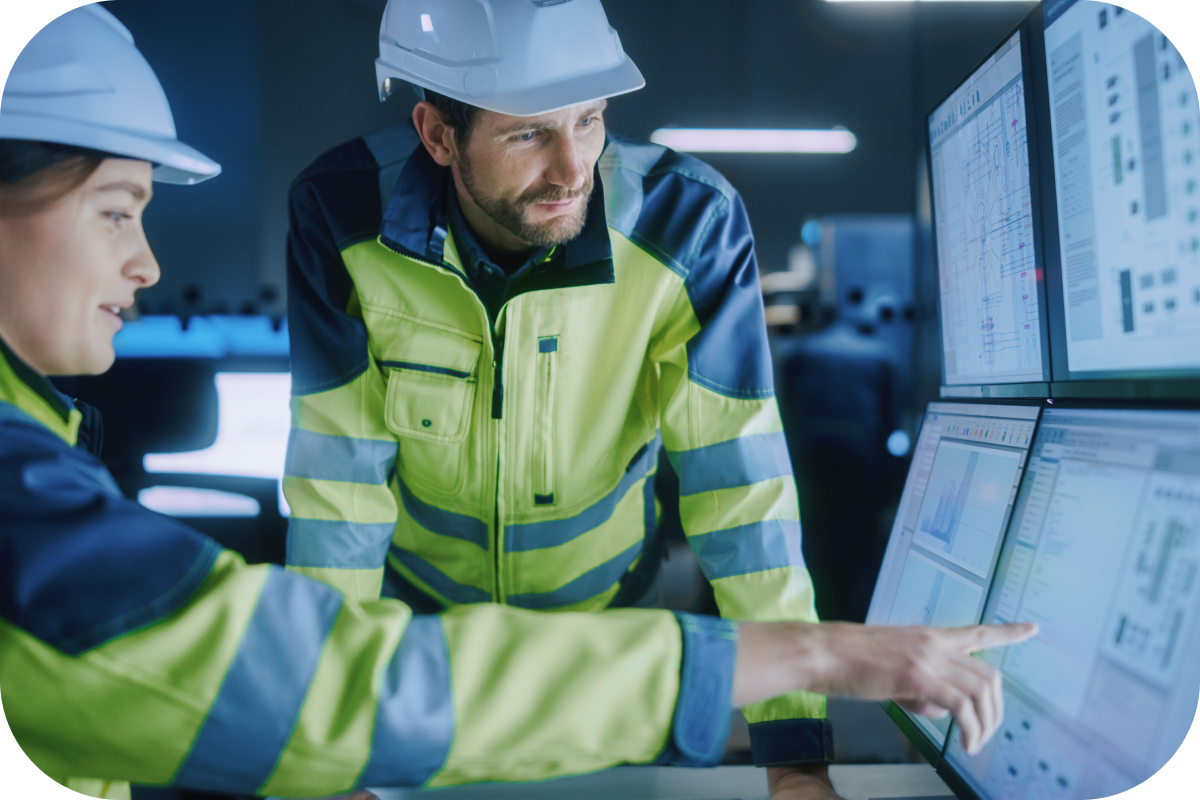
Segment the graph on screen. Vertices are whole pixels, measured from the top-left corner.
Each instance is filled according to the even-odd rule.
[[[939,445],[919,514],[913,542],[982,577],[987,575],[1001,534],[1021,457],[1019,452],[943,440]]]
[[[1034,381],[1044,380],[1030,184],[1027,131],[1021,53],[1017,34],[931,116],[931,154],[945,372],[947,384]]]
[[[976,621],[983,594],[983,587],[966,580],[914,550],[910,550],[901,578],[888,625],[924,625],[938,627],[971,625]]]

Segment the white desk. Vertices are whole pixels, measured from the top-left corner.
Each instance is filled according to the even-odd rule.
[[[753,767],[727,766],[710,769],[693,769],[666,767],[620,767],[589,775],[531,784],[491,784],[431,790],[373,789],[382,800],[767,800],[766,770]],[[923,764],[891,764],[887,765],[833,765],[829,770],[836,790],[849,800],[869,800],[879,798],[954,797],[930,766]]]

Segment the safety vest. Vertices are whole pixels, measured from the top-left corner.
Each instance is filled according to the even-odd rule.
[[[661,442],[679,477],[682,524],[724,617],[738,620],[816,620],[811,582],[803,561],[796,489],[776,402],[751,231],[742,201],[727,181],[704,163],[659,146],[611,137],[600,159],[584,232],[551,252],[492,319],[472,287],[446,216],[447,170],[435,164],[407,123],[333,149],[300,175],[291,189],[288,259],[293,425],[283,486],[290,508],[287,565],[360,598],[378,597],[382,586],[415,606],[437,608],[489,602],[543,611],[594,611],[637,602],[659,562],[653,481]],[[747,709],[758,763],[826,760],[830,755],[824,698],[800,693]]]
[[[88,417],[0,343],[0,683],[4,714],[18,743],[39,769],[75,790],[109,798],[129,797],[127,781],[232,794],[300,796],[340,794],[356,787],[437,786],[482,781],[527,781],[588,772],[627,762],[707,767],[720,761],[727,734],[737,631],[724,620],[635,608],[603,614],[549,615],[495,605],[461,607],[435,616],[419,616],[392,598],[358,604],[322,582],[270,565],[247,566],[239,556],[180,523],[123,498],[111,476],[87,446],[99,443]]]

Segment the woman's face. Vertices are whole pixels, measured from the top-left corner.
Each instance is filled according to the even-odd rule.
[[[27,216],[0,216],[0,336],[28,365],[46,375],[98,374],[107,370],[115,359],[111,339],[123,324],[117,313],[133,304],[135,290],[156,284],[161,273],[144,234],[141,216],[152,194],[151,164],[144,161],[110,158],[103,161],[84,184],[41,211]]]

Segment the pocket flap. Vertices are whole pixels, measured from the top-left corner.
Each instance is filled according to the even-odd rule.
[[[437,329],[419,329],[388,348],[387,357],[379,363],[387,371],[387,387],[385,422],[389,429],[400,435],[444,443],[460,442],[467,434],[477,381],[475,371],[482,349],[481,343]]]

